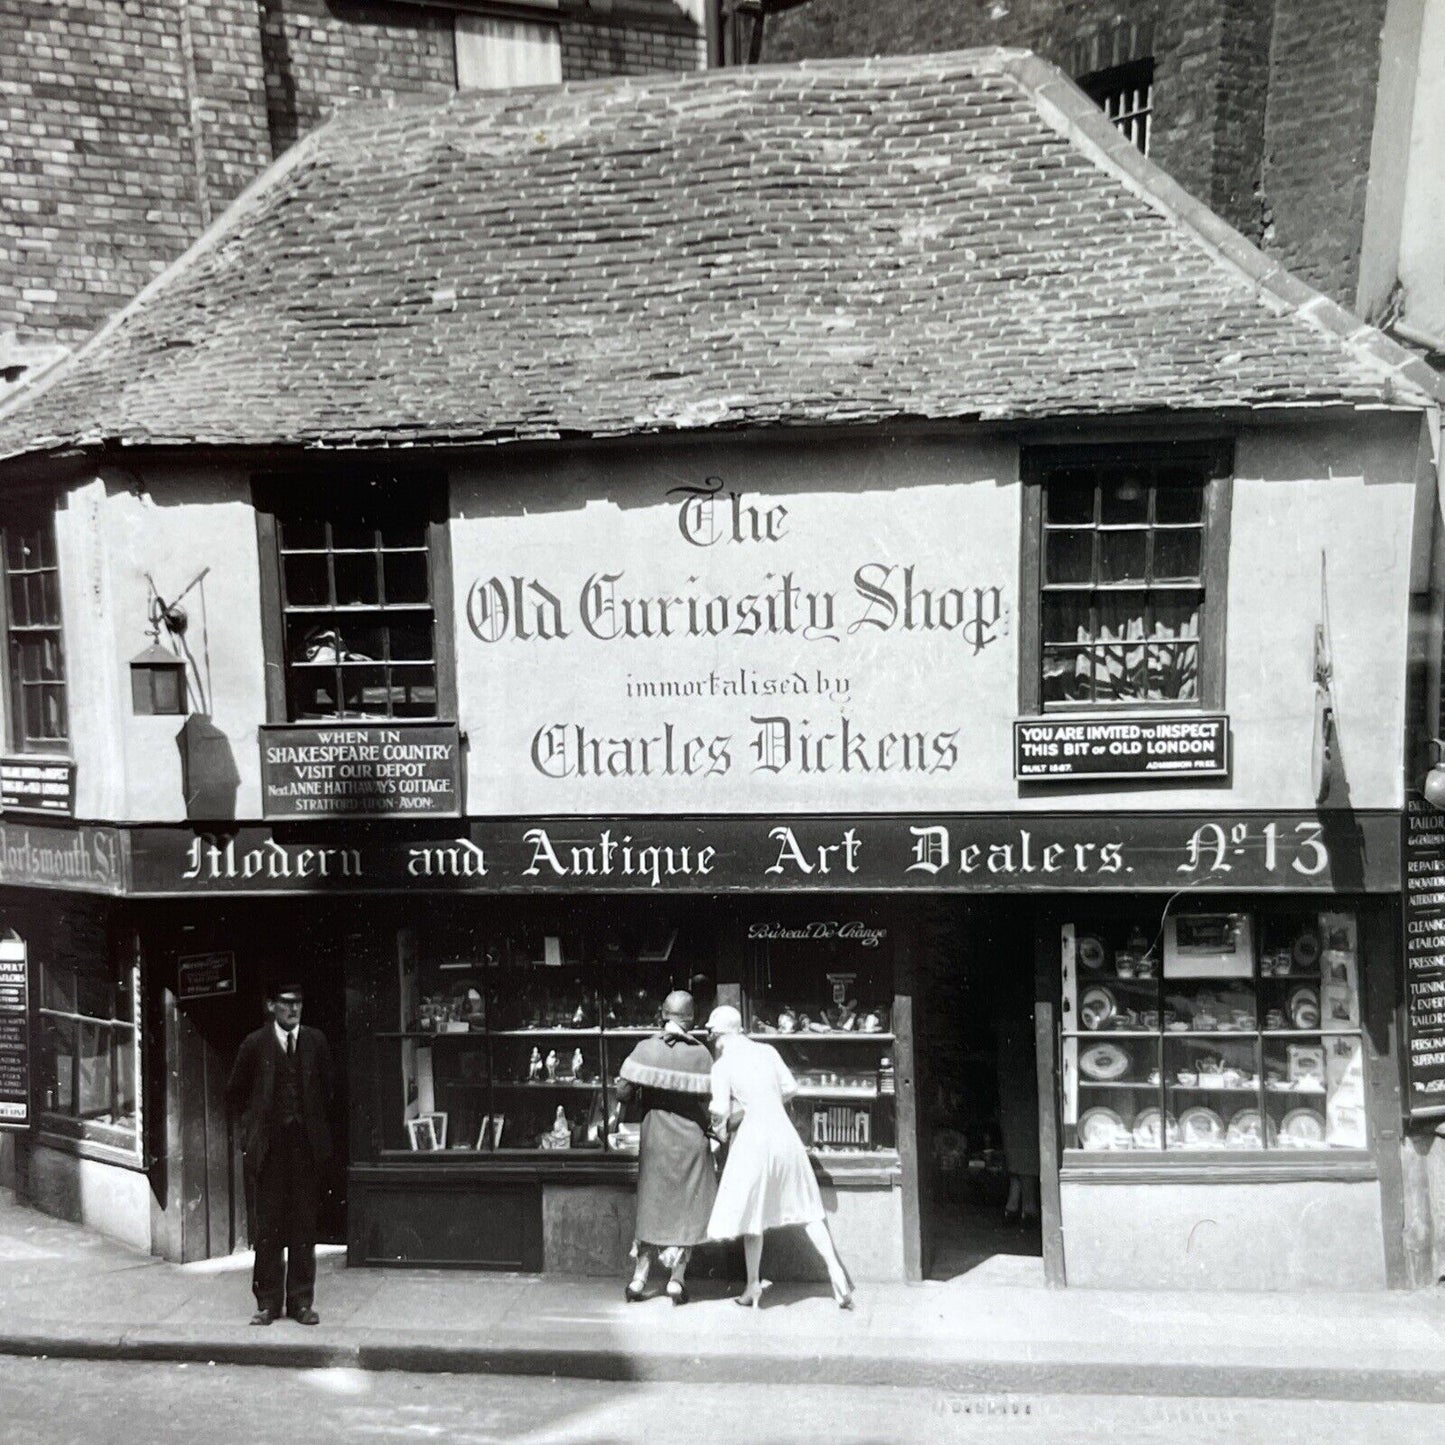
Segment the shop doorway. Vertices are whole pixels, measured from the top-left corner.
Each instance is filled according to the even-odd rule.
[[[327,1243],[344,1243],[346,1226],[347,1078],[344,977],[349,934],[316,910],[309,917],[290,903],[255,901],[233,911],[208,908],[203,915],[170,916],[152,932],[151,958],[160,965],[157,996],[166,1060],[158,1170],[165,1205],[162,1250],[166,1258],[186,1262],[222,1256],[250,1248],[250,1207],[237,1132],[226,1105],[225,1086],[242,1039],[266,1021],[265,993],[273,974],[290,973],[305,987],[304,1022],[323,1031],[332,1049],[336,1091],[332,1130],[337,1152],[323,1189],[318,1238]],[[229,959],[235,988],[188,997],[180,982],[182,959]],[[285,940],[285,954],[277,959],[277,939]]]
[[[1034,1035],[1035,949],[1032,915],[1013,899],[942,900],[929,911],[920,958],[918,1015],[920,1159],[925,1274],[936,1281],[968,1277],[979,1283],[1040,1285],[1044,1282],[1040,1214],[1039,1103]]]

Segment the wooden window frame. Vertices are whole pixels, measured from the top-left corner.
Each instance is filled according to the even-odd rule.
[[[1085,713],[1097,715],[1135,711],[1161,715],[1172,712],[1217,712],[1224,708],[1227,572],[1232,491],[1233,445],[1226,441],[1178,443],[1164,442],[1140,444],[1026,448],[1021,455],[1022,517],[1020,588],[1020,652],[1019,711],[1021,716]],[[1042,596],[1044,493],[1049,475],[1059,470],[1134,465],[1198,467],[1205,482],[1198,698],[1184,701],[1121,700],[1115,704],[1081,700],[1044,707],[1042,695]]]
[[[69,688],[65,626],[60,563],[55,525],[57,500],[53,493],[30,493],[12,498],[0,516],[0,618],[6,640],[4,695],[6,739],[10,751],[23,754],[70,756],[73,744],[69,722]],[[53,571],[56,580],[57,614],[55,622],[33,630],[55,632],[60,660],[60,687],[63,695],[64,735],[51,738],[29,737],[24,725],[23,687],[15,672],[16,625],[13,620],[10,592],[9,542],[14,530],[34,530],[36,526],[48,527],[55,566],[37,570]]]
[[[261,474],[253,478],[252,489],[257,531],[266,712],[267,723],[328,727],[348,721],[348,717],[291,719],[290,713],[278,518],[285,515],[288,489],[321,487],[344,501],[347,490],[373,483],[395,490],[400,497],[415,497],[419,517],[424,521],[433,630],[432,656],[435,669],[436,718],[397,720],[452,723],[457,721],[453,587],[449,524],[449,487],[446,473],[436,470],[413,472],[375,470],[358,475],[289,472]],[[384,723],[388,719],[366,718],[368,722]]]
[[[1154,59],[1146,56],[1084,75],[1078,81],[1079,86],[1101,109],[1114,126],[1145,155],[1149,154],[1152,129]]]

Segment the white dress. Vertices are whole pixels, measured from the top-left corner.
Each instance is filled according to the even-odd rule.
[[[744,1118],[732,1139],[708,1225],[709,1238],[728,1239],[786,1225],[806,1224],[826,1218],[821,1196],[806,1150],[783,1104],[797,1091],[797,1084],[776,1050],[741,1035],[730,1036],[712,1070],[712,1114],[715,1121],[724,1121],[741,1110]]]

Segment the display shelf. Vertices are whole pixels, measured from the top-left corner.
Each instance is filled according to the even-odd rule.
[[[1159,1083],[1150,1083],[1146,1081],[1125,1081],[1119,1080],[1107,1081],[1091,1080],[1080,1078],[1079,1083],[1079,1088],[1101,1089],[1146,1090],[1156,1093],[1161,1087]]]
[[[584,1090],[593,1093],[604,1088],[600,1081],[590,1083],[571,1080],[559,1081],[494,1081],[492,1087],[496,1089],[519,1090]]]
[[[863,1086],[800,1086],[792,1097],[798,1099],[815,1099],[849,1101],[871,1101],[880,1097],[877,1087]]]
[[[757,1041],[772,1043],[776,1042],[803,1043],[845,1041],[860,1042],[893,1042],[896,1036],[891,1033],[837,1030],[824,1032],[818,1031],[794,1032],[750,1033],[748,1037]]]
[[[484,1040],[488,1035],[484,1029],[468,1029],[464,1030],[441,1030],[377,1031],[372,1037],[383,1039],[430,1041],[441,1038],[450,1039],[471,1039]]]
[[[610,1029],[604,1030],[597,1026],[584,1027],[570,1026],[558,1026],[556,1027],[539,1027],[516,1029],[494,1029],[489,1031],[490,1037],[497,1038],[554,1037],[585,1037],[594,1038],[603,1033],[620,1033],[625,1031],[618,1029]]]

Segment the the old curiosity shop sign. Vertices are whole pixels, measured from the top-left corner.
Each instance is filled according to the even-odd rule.
[[[1401,853],[1406,993],[1405,1030],[1406,1110],[1414,1117],[1445,1115],[1445,812],[1434,807],[1416,792],[1407,795]]]
[[[260,729],[261,777],[263,812],[267,818],[285,818],[458,816],[460,809],[460,734],[456,724],[420,724],[393,722],[385,724],[341,724],[326,727],[269,725]]]

